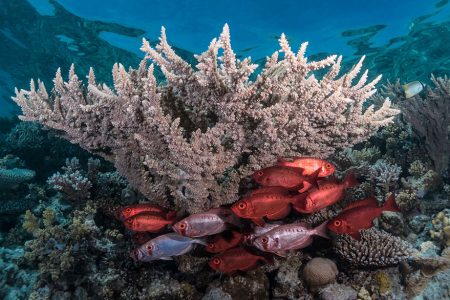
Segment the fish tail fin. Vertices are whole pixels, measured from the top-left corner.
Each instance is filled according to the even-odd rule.
[[[330,238],[327,233],[327,227],[328,221],[326,221],[324,222],[315,228],[314,229],[316,235],[323,237],[327,239],[331,239]]]
[[[390,193],[392,194],[388,197],[383,206],[383,211],[392,211],[397,212],[401,210],[399,208],[395,201],[395,197],[393,193]]]
[[[195,238],[194,241],[195,243],[200,244],[204,246],[207,246],[208,244],[205,238]]]
[[[350,188],[355,186],[359,184],[359,183],[354,172],[350,171],[346,174],[346,175],[344,179],[344,183],[346,188]]]
[[[173,224],[174,224],[177,218],[177,213],[179,212],[175,211],[172,211],[166,214],[166,220],[170,221],[172,225]]]

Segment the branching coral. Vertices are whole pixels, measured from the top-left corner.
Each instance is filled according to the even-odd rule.
[[[63,169],[64,173],[57,172],[48,179],[47,183],[54,189],[60,191],[64,194],[65,198],[71,201],[80,201],[87,200],[90,196],[90,191],[92,184],[88,178],[83,173],[79,164],[78,158],[66,159],[66,165]]]
[[[337,239],[335,245],[335,250],[340,257],[354,266],[367,267],[369,266],[380,267],[388,266],[398,264],[399,262],[409,258],[414,252],[411,246],[409,245],[401,239],[393,236],[385,232],[372,228],[372,229],[361,231],[361,240],[356,240],[347,235],[340,235]]]
[[[195,69],[175,53],[167,41],[164,28],[158,45],[154,49],[145,39],[141,49],[162,71],[166,79],[164,84],[156,84],[153,65],[147,68],[144,60],[137,70],[126,71],[122,65],[116,64],[113,69],[114,90],[103,84],[96,84],[94,72],[90,71],[86,88],[71,67],[68,81],[64,82],[59,69],[54,80],[55,86],[50,95],[40,80],[36,86],[32,80],[30,91],[17,90],[14,99],[21,107],[23,112],[22,120],[39,122],[48,128],[57,130],[61,136],[113,162],[119,171],[135,187],[147,197],[165,204],[170,193],[176,205],[193,212],[235,201],[239,180],[256,168],[266,165],[280,155],[304,155],[327,156],[339,148],[347,147],[366,139],[380,127],[391,122],[399,110],[390,108],[390,101],[386,100],[377,111],[373,106],[363,110],[364,102],[375,92],[374,88],[380,77],[368,82],[367,71],[353,84],[362,67],[363,57],[348,73],[338,77],[341,65],[341,57],[331,56],[319,61],[308,62],[305,54],[307,43],[302,44],[297,54],[292,51],[284,34],[279,40],[281,49],[268,58],[264,68],[254,82],[249,79],[257,66],[248,59],[238,60],[231,47],[229,30],[226,24],[219,38],[212,41],[207,51],[195,57],[198,62]],[[320,79],[313,73],[327,69],[327,73]],[[279,60],[279,52],[285,56]]]
[[[376,191],[377,189],[377,195],[383,200],[386,196],[396,184],[399,179],[400,175],[402,171],[401,167],[394,164],[391,164],[384,160],[380,158],[374,165],[370,166],[369,171],[369,175],[371,182],[377,186]]]

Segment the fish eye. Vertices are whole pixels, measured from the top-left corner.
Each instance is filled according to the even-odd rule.
[[[263,237],[262,236],[261,241],[263,244],[267,244],[268,242],[268,238],[267,237]]]
[[[138,256],[138,251],[137,250],[133,250],[132,254],[137,258]]]
[[[212,262],[214,263],[212,264],[219,265],[221,262],[222,261],[218,258],[214,258]]]
[[[208,243],[207,247],[212,249],[213,248],[216,246],[212,243]]]
[[[264,172],[262,171],[257,171],[256,174],[258,176],[263,176],[264,174]]]
[[[129,214],[132,212],[131,208],[126,208],[125,211],[128,215]]]
[[[127,219],[126,221],[127,223],[132,224],[133,220],[131,219]]]
[[[238,205],[238,208],[242,210],[246,208],[247,206],[248,205],[244,202],[240,202]]]
[[[179,226],[180,229],[186,229],[187,226],[186,223],[180,223]]]
[[[325,166],[326,169],[331,169],[332,167],[333,166],[329,163],[328,162]]]
[[[342,224],[343,223],[339,220],[335,220],[334,223],[334,224],[336,227],[340,227]]]

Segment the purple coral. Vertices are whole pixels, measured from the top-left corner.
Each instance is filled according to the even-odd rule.
[[[65,198],[71,201],[80,201],[88,199],[90,196],[90,189],[92,188],[92,184],[86,176],[82,172],[80,169],[78,158],[66,159],[66,165],[67,166],[63,167],[64,173],[57,172],[48,179],[47,182],[53,189],[60,191],[64,194]]]

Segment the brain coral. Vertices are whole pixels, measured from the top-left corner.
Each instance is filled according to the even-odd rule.
[[[313,289],[322,286],[326,285],[335,281],[336,277],[339,272],[336,265],[332,260],[325,258],[320,257],[316,257],[309,261],[305,266],[303,270],[303,275],[304,279],[309,286],[309,287]]]

